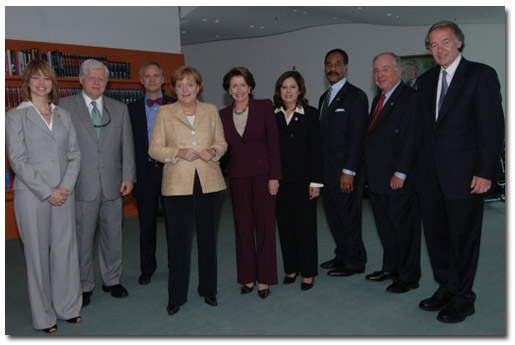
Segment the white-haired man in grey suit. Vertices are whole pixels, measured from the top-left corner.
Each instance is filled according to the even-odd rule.
[[[133,138],[129,114],[126,105],[103,95],[108,81],[109,71],[103,63],[89,58],[81,65],[79,79],[82,86],[82,92],[62,99],[58,104],[71,113],[73,123],[76,129],[78,142],[83,158],[76,188],[76,221],[83,299],[83,306],[88,306],[94,287],[94,270],[93,266],[95,235],[98,224],[99,231],[99,263],[104,292],[110,292],[113,297],[121,298],[127,296],[128,292],[120,283],[122,272],[122,227],[123,197],[131,192],[136,179]]]

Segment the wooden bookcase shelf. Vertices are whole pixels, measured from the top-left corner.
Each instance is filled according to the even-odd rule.
[[[92,56],[103,56],[107,57],[108,61],[125,62],[130,62],[130,79],[114,79],[110,78],[107,88],[120,89],[141,89],[141,85],[139,79],[139,69],[141,65],[147,61],[151,60],[160,64],[164,71],[165,80],[164,89],[167,94],[173,95],[170,86],[170,77],[173,71],[178,67],[184,64],[184,56],[180,54],[120,49],[64,44],[30,41],[13,40],[5,39],[5,50],[15,50],[19,51],[29,49],[37,48],[41,54],[51,51],[59,50],[61,52],[67,54],[78,54]],[[19,237],[14,214],[14,191],[10,188],[5,190],[5,237],[8,239]],[[78,77],[57,77],[58,87],[65,88],[81,88]],[[136,215],[137,211],[136,203],[132,195],[124,198],[124,217]],[[12,76],[6,73],[5,82],[5,87],[17,87],[21,86],[21,76]],[[8,160],[6,155],[5,164],[5,168],[10,169]],[[6,107],[7,112],[12,107]]]

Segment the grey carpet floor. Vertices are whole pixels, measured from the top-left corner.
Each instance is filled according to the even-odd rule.
[[[236,261],[233,216],[229,195],[225,192],[218,243],[218,307],[209,307],[196,292],[198,282],[196,244],[194,244],[188,302],[182,306],[180,312],[172,316],[167,315],[167,257],[163,219],[159,224],[157,256],[159,266],[149,285],[138,285],[139,268],[138,227],[137,216],[125,218],[123,228],[124,262],[122,283],[129,291],[128,298],[116,299],[101,290],[101,280],[97,273],[97,284],[89,306],[82,310],[83,322],[75,326],[59,320],[57,333],[50,335],[32,329],[27,289],[25,265],[21,241],[16,239],[5,241],[5,334],[15,336],[70,336],[105,335],[122,336],[141,335],[216,336],[293,335],[370,336],[507,336],[506,227],[506,210],[504,202],[486,203],[479,265],[474,288],[477,295],[476,314],[459,324],[444,324],[436,320],[436,313],[423,311],[418,308],[419,301],[432,295],[437,287],[433,279],[424,241],[422,245],[422,276],[419,288],[404,294],[392,294],[385,291],[390,282],[370,282],[365,280],[365,274],[381,269],[382,249],[375,227],[368,199],[364,201],[363,224],[363,238],[368,254],[366,273],[343,278],[329,277],[322,268],[316,278],[314,288],[308,291],[300,291],[300,280],[291,285],[283,285],[282,259],[279,244],[277,250],[279,285],[271,287],[272,293],[266,300],[259,299],[257,292],[241,296],[236,279]],[[322,262],[333,257],[334,244],[319,199],[318,214],[319,261]]]

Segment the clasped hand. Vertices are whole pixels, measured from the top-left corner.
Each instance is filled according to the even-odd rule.
[[[199,158],[205,161],[209,161],[214,157],[216,152],[214,149],[210,149],[204,150],[199,153],[199,152],[191,148],[187,148],[189,149],[179,149],[177,156],[181,158],[191,162],[192,161]]]
[[[70,191],[64,188],[60,187],[59,187],[54,190],[54,191],[51,196],[47,198],[48,201],[51,205],[56,206],[62,206],[67,200],[68,194],[69,196]]]

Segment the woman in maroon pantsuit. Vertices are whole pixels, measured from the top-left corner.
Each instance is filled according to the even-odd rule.
[[[236,235],[238,283],[242,284],[241,294],[251,293],[257,280],[259,297],[266,298],[271,292],[268,286],[277,284],[275,219],[276,195],[278,191],[281,174],[277,125],[271,100],[254,100],[250,95],[255,86],[253,77],[249,70],[244,67],[235,67],[224,76],[223,87],[233,97],[234,103],[220,111],[226,141],[229,145],[229,156],[228,169],[233,207]]]

